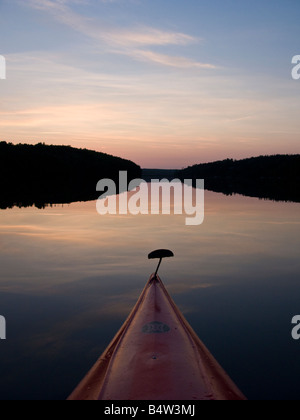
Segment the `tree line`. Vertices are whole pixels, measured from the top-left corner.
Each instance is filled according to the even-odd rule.
[[[96,191],[96,183],[103,178],[110,178],[118,184],[119,171],[127,171],[129,180],[141,177],[141,168],[133,162],[106,154],[85,149],[79,149],[68,146],[57,146],[40,143],[35,145],[23,144],[14,144],[0,141],[0,186],[1,190],[0,203],[0,208],[19,206],[30,206],[35,205],[40,208],[48,204],[63,203],[68,203],[76,201],[84,201],[96,199],[100,195]]]
[[[79,149],[68,146],[57,146],[40,143],[35,145],[23,144],[14,145],[3,141],[0,145],[0,208],[31,206],[42,208],[48,204],[67,203],[97,199],[99,195],[96,191],[96,185],[100,179],[107,178],[114,180],[117,186],[119,179],[119,171],[128,171],[128,181],[142,177],[141,168],[133,162],[106,154],[85,149]],[[300,155],[275,155],[273,156],[262,156],[239,160],[228,159],[215,162],[195,165],[179,171],[159,171],[156,177],[165,176],[167,172],[172,178],[189,179],[205,179],[205,189],[223,193],[227,195],[238,194],[268,199],[300,202]],[[153,175],[153,171],[144,171],[143,175],[146,180]]]
[[[204,179],[206,189],[217,192],[221,192],[227,195],[238,194],[274,200],[300,202],[300,155],[276,155],[272,156],[262,156],[239,160],[229,159],[210,163],[195,165],[179,171],[177,175],[181,179]]]

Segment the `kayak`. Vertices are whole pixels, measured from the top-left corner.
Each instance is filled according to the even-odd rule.
[[[114,400],[118,401],[141,400],[165,401],[172,400],[245,400],[245,397],[214,358],[193,330],[170,296],[159,276],[155,273],[150,278],[130,315],[104,353],[70,396],[68,400]]]

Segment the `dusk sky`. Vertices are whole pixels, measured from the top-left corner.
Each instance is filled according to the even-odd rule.
[[[300,54],[300,0],[116,0],[0,0],[0,54],[6,58],[7,80],[0,80],[0,140],[31,143],[63,144],[100,151],[130,159],[144,167],[179,168],[198,163],[228,158],[243,158],[263,154],[300,153],[300,80],[292,80],[292,57]]]

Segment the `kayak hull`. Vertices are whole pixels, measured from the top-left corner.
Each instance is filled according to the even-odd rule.
[[[71,395],[68,400],[150,400],[163,401],[222,400],[244,400],[245,398],[214,358],[195,333],[181,313],[167,291],[159,277],[152,275],[145,287],[137,303],[126,321],[109,346],[91,370]]]

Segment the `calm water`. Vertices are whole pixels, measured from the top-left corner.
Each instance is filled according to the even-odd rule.
[[[7,318],[7,340],[0,341],[0,399],[65,399],[112,339],[135,303],[154,267],[154,263],[145,257],[155,248],[171,248],[177,258],[163,262],[160,274],[170,293],[195,330],[217,359],[249,399],[298,399],[300,384],[300,343],[291,339],[291,318],[300,313],[300,204],[278,203],[239,196],[227,197],[221,194],[205,192],[205,223],[198,227],[187,227],[184,222],[185,216],[98,216],[95,202],[81,203],[38,210],[34,208],[0,210],[0,314]]]

